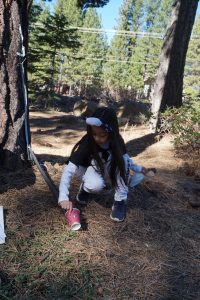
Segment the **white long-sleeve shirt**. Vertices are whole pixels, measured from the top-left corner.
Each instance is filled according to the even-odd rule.
[[[66,165],[65,165],[61,178],[59,188],[59,197],[58,202],[61,202],[65,200],[69,200],[69,189],[72,178],[77,170],[79,168],[76,165],[69,161],[70,162]]]
[[[76,174],[80,171],[81,172],[87,169],[80,166],[78,166],[73,163],[70,160],[67,165],[65,165],[61,178],[59,189],[59,197],[58,202],[61,202],[65,200],[69,200],[69,190],[72,178]],[[142,169],[142,166],[134,164],[133,160],[131,159],[127,153],[123,155],[123,156],[125,164],[125,168],[129,173],[129,169],[135,171],[136,173],[140,173]],[[126,185],[125,187],[124,185],[124,189],[127,189]],[[111,157],[112,156],[109,156],[109,160]]]

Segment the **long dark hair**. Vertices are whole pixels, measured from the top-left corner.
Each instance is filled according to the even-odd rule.
[[[105,107],[101,107],[96,110],[92,116],[100,119],[104,124],[108,124],[112,129],[109,133],[109,143],[112,153],[112,157],[110,167],[110,177],[112,185],[115,187],[117,186],[117,172],[119,171],[121,176],[125,183],[126,183],[125,167],[124,162],[123,155],[126,151],[125,143],[119,132],[119,127],[116,113],[113,109]],[[72,150],[73,154],[77,148],[81,143],[85,142],[88,147],[88,151],[90,149],[92,157],[94,158],[102,174],[104,173],[103,163],[99,155],[99,151],[98,146],[95,141],[92,134],[92,130],[90,125],[87,125],[87,134],[76,144]]]

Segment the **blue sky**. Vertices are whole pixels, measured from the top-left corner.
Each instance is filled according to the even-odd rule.
[[[124,0],[110,0],[108,4],[102,8],[98,8],[97,10],[100,15],[101,15],[102,19],[102,24],[104,29],[113,29],[113,27],[117,25],[117,20],[119,12],[119,9],[123,1]],[[197,13],[198,15],[200,12],[200,4],[199,2]]]
[[[97,10],[100,15],[101,13],[103,29],[104,28],[107,29],[112,29],[117,23],[116,19],[118,15],[119,9],[120,6],[123,0],[110,0],[108,4],[102,8],[98,8]],[[46,2],[50,9],[53,9],[53,7],[57,1],[58,0],[53,0],[50,2]]]
[[[102,22],[102,27],[105,29],[114,29],[114,25],[115,27],[117,24],[117,20],[119,12],[119,9],[123,1],[124,0],[110,0],[108,4],[102,8],[98,8],[97,11],[101,16]],[[57,1],[58,0],[52,0],[51,2],[47,2],[48,7],[49,6],[52,11],[53,9],[53,7]],[[110,42],[110,41],[114,34],[112,33],[107,33],[108,42]]]
[[[102,18],[102,24],[104,29],[113,29],[113,27],[117,25],[117,20],[119,12],[119,9],[122,3],[122,0],[110,0],[108,4],[102,8],[98,8],[97,11],[101,16]]]
[[[112,29],[117,25],[117,21],[119,10],[120,7],[123,1],[124,0],[110,0],[108,4],[102,8],[98,8],[97,10],[100,15],[101,15],[102,19],[102,24],[104,29]],[[48,4],[51,8],[56,2],[56,0],[53,0]],[[200,12],[200,4],[199,2],[197,13],[198,15]]]

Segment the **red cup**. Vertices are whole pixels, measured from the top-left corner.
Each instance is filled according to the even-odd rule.
[[[80,217],[80,213],[79,209],[75,208],[73,208],[71,212],[68,210],[65,215],[67,220],[68,220],[70,227],[71,225],[71,230],[76,231],[80,229],[81,228]]]

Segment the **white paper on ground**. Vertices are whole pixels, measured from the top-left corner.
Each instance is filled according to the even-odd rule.
[[[0,244],[6,243],[5,242],[5,238],[6,236],[4,230],[4,223],[3,210],[3,206],[0,206]]]

